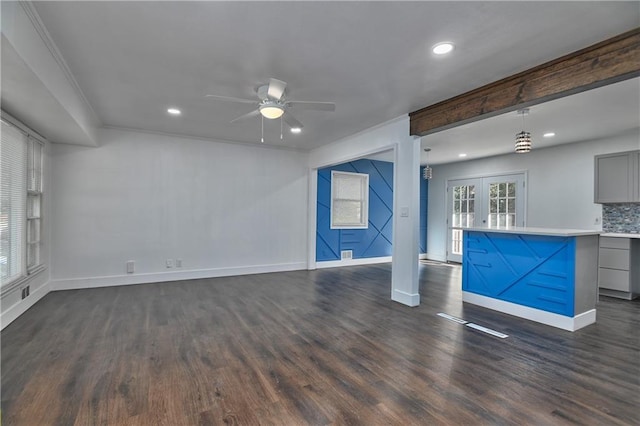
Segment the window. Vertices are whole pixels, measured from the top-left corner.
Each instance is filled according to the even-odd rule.
[[[331,201],[331,229],[339,229],[368,228],[368,206],[369,176],[365,174],[332,171],[331,182],[332,180]]]
[[[502,182],[498,183],[491,183],[489,186],[489,227],[511,227],[516,225],[516,182]]]
[[[3,286],[17,282],[29,275],[38,271],[41,266],[40,252],[41,248],[41,220],[42,196],[43,144],[39,141],[3,119],[1,123],[0,168],[1,188],[0,209],[0,275]]]
[[[30,136],[28,141],[27,162],[27,247],[27,266],[28,272],[32,272],[36,267],[40,266],[41,228],[42,180],[43,159],[42,152],[42,144]]]

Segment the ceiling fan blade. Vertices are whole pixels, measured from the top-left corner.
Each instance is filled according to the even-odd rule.
[[[232,123],[233,123],[244,120],[245,119],[253,117],[256,117],[260,115],[260,111],[257,109],[245,114],[240,116],[229,122]]]
[[[300,122],[295,118],[288,112],[285,111],[283,115],[283,119],[287,124],[290,128],[298,128],[302,129],[304,127],[301,122]]]
[[[204,97],[208,97],[221,100],[235,102],[240,103],[253,104],[258,105],[258,101],[240,98],[224,96],[209,94],[208,94]]]
[[[293,108],[297,110],[310,110],[327,111],[331,111],[331,112],[335,111],[335,104],[331,102],[319,102],[297,101],[286,102],[286,106]]]
[[[267,93],[268,97],[274,100],[280,100],[284,94],[287,84],[286,82],[272,78],[271,77]]]

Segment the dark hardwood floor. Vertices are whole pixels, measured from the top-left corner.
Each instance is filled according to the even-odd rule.
[[[640,424],[640,301],[624,301],[601,297],[596,324],[572,333],[461,303],[460,266],[421,264],[421,306],[412,309],[390,301],[390,264],[378,265],[70,291],[52,292],[2,332],[2,420],[4,425],[307,425],[345,424],[358,425],[471,425]],[[500,339],[436,316],[439,311],[458,316],[509,335],[508,339]]]

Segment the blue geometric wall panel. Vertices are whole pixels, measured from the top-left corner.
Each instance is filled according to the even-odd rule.
[[[317,218],[316,261],[340,260],[340,251],[345,250],[352,250],[354,259],[361,258],[391,256],[392,248],[392,236],[390,231],[391,227],[385,226],[392,221],[393,207],[393,163],[363,159],[323,169],[318,170]],[[369,225],[367,229],[343,229],[339,230],[330,228],[331,180],[331,170],[369,174]]]
[[[353,250],[353,259],[392,256],[393,194],[393,163],[381,161],[363,159],[318,170],[316,250],[316,261],[340,260],[340,251],[345,250]],[[331,170],[369,174],[369,225],[367,229],[330,229],[331,182]],[[420,253],[426,252],[426,243],[427,185],[426,181],[421,179],[420,202]]]
[[[462,289],[466,291],[570,317],[574,316],[575,253],[575,237],[561,237],[520,234],[465,231],[463,245],[463,266]]]

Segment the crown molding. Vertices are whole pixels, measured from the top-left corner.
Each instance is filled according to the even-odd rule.
[[[277,145],[267,143],[240,141],[202,137],[176,133],[143,129],[112,125],[103,125],[101,129],[121,131],[143,134],[154,135],[171,138],[209,142],[256,148],[274,150],[288,151],[303,154],[308,154],[310,151],[303,148]]]
[[[96,127],[100,127],[102,124],[95,111],[84,94],[63,57],[43,23],[31,1],[19,1],[19,3],[46,47],[62,71],[65,77],[81,100],[91,115],[91,119],[95,124]]]

